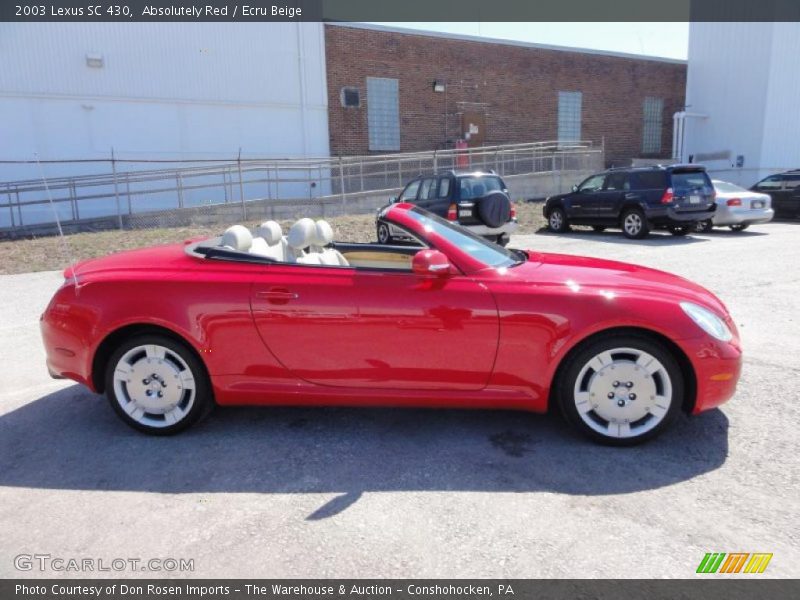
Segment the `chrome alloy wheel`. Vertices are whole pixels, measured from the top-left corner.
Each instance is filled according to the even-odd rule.
[[[184,419],[194,404],[196,394],[195,381],[191,370],[185,361],[175,351],[160,345],[148,344],[134,347],[125,353],[116,364],[113,376],[113,383],[116,399],[122,409],[135,421],[143,425],[156,428],[174,425]]]
[[[624,219],[623,226],[626,233],[630,236],[635,237],[642,231],[643,223],[641,216],[636,212],[629,212]]]
[[[549,223],[552,230],[557,231],[561,229],[563,224],[563,220],[562,213],[558,210],[554,210],[550,215],[549,219]]]
[[[668,371],[660,361],[650,354],[638,349],[622,347],[601,352],[586,363],[579,373],[574,386],[574,402],[579,416],[590,428],[604,436],[616,438],[628,438],[642,435],[657,426],[667,415],[673,400],[673,387]]]

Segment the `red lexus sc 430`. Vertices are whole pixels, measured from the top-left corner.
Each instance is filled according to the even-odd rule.
[[[40,318],[50,374],[70,378],[107,397],[123,421],[146,433],[173,434],[195,423],[217,405],[333,405],[519,409],[541,413],[556,406],[575,427],[597,441],[625,446],[651,438],[668,427],[682,409],[693,414],[719,406],[733,395],[742,366],[738,333],[724,304],[704,288],[676,276],[640,266],[591,258],[504,249],[417,207],[399,203],[386,208],[379,217],[419,242],[419,246],[337,243],[327,222],[300,218],[284,236],[278,223],[266,222],[253,233],[241,225],[232,226],[221,237],[125,252],[80,263],[64,272],[66,279]]]

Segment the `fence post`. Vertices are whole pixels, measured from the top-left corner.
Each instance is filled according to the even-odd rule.
[[[433,169],[434,173],[437,173],[438,169],[438,161],[437,150],[434,150],[433,155]]]
[[[184,208],[184,203],[182,183],[182,177],[180,172],[176,170],[176,180],[178,196],[178,208]]]
[[[6,183],[6,190],[8,205],[10,216],[10,224],[13,231],[16,227],[12,203],[11,200],[11,189],[10,184]]]
[[[241,146],[239,152],[237,159],[238,169],[239,183],[240,197],[242,213],[242,220],[245,221],[246,219],[246,210],[243,189],[242,169],[241,164]]]
[[[114,190],[116,201],[116,205],[118,220],[119,229],[122,230],[123,226],[120,201],[119,194],[115,162],[114,150],[112,146],[111,151],[111,157],[113,180],[114,186]]]
[[[341,156],[339,156],[339,164],[340,186],[341,199],[343,212],[344,215],[344,210],[346,205],[345,186],[345,182],[343,170],[343,160]]]

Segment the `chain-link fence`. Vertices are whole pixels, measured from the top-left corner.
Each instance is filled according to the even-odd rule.
[[[492,170],[502,176],[558,174],[586,171],[603,168],[603,149],[589,142],[541,142],[465,149],[369,156],[336,157],[313,159],[246,159],[166,162],[134,160],[51,161],[37,165],[44,176],[37,179],[0,183],[0,238],[56,233],[58,222],[65,232],[202,226],[206,227],[269,218],[286,219],[301,215],[324,216],[358,213],[373,210],[399,191],[408,180],[420,174],[454,168]],[[104,173],[50,177],[46,173],[56,166],[63,172],[72,163],[91,163]]]

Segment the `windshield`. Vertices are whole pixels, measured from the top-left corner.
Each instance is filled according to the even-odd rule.
[[[716,190],[720,192],[727,193],[736,193],[748,191],[743,188],[731,183],[722,181],[714,181],[713,183]]]
[[[505,186],[501,179],[496,176],[471,176],[460,178],[459,182],[460,186],[460,195],[461,199],[465,200],[483,197],[492,192],[503,191]]]
[[[491,267],[508,267],[524,261],[524,257],[473,234],[467,230],[415,206],[408,214],[428,231],[431,231],[444,238],[480,262]]]

